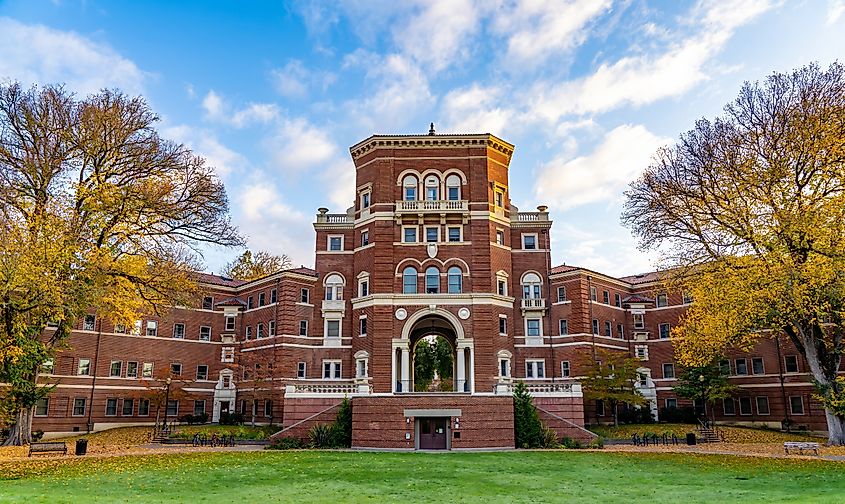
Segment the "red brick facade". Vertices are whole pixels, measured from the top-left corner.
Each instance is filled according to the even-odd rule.
[[[39,405],[33,428],[52,432],[81,431],[125,424],[152,424],[165,413],[154,400],[166,389],[163,379],[171,374],[171,418],[203,412],[216,422],[224,411],[246,413],[246,419],[287,428],[281,435],[304,437],[312,423],[330,420],[344,395],[353,400],[353,446],[361,448],[417,449],[421,418],[439,418],[446,423],[451,449],[513,447],[513,416],[510,388],[515,379],[530,385],[545,422],[564,436],[589,439],[581,426],[611,418],[594,403],[584,403],[577,380],[584,352],[601,347],[641,357],[646,378],[643,387],[656,413],[667,404],[686,405],[672,393],[673,344],[663,335],[686,309],[682,295],[659,292],[653,275],[616,278],[569,266],[550,267],[550,222],[546,207],[523,213],[510,204],[508,170],[513,146],[491,135],[373,136],[350,148],[356,172],[356,202],[346,213],[332,214],[321,208],[316,220],[315,269],[295,268],[248,283],[205,274],[199,277],[207,295],[192,307],[175,308],[165,315],[145,317],[137,327],[123,329],[97,317],[83,320],[42,380],[58,384],[46,404]],[[822,408],[810,398],[811,382],[804,362],[786,338],[762,342],[752,353],[731,356],[731,371],[741,391],[732,408],[716,405],[717,420],[778,425],[784,417],[817,431],[826,428]],[[452,344],[456,393],[413,393],[413,350],[417,340],[430,335],[441,335]]]

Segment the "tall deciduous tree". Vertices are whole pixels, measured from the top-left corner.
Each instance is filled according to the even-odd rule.
[[[638,370],[641,362],[623,353],[599,349],[596,353],[595,358],[589,354],[585,354],[583,365],[585,372],[581,381],[585,398],[593,400],[601,400],[610,406],[614,421],[614,425],[618,425],[618,404],[625,404],[636,406],[641,406],[649,403],[635,385],[639,377]]]
[[[70,333],[74,323],[90,309],[117,323],[131,324],[137,313],[161,306],[192,303],[197,292],[191,273],[197,268],[199,252],[204,244],[241,245],[242,240],[228,218],[228,202],[223,185],[209,166],[186,147],[160,138],[153,127],[158,119],[142,99],[107,90],[80,100],[59,87],[25,89],[16,84],[0,87],[0,382],[10,384],[3,392],[16,420],[7,444],[30,442],[31,412],[36,400],[46,392],[36,383],[39,366]],[[57,325],[47,329],[48,321]]]
[[[233,278],[248,281],[253,280],[267,276],[292,266],[292,262],[289,256],[285,254],[281,255],[275,255],[269,252],[264,251],[260,251],[254,254],[251,251],[247,250],[237,258],[225,266],[221,274]]]
[[[669,280],[693,295],[695,301],[673,332],[679,361],[687,366],[701,366],[729,348],[749,349],[761,339],[772,337],[765,329],[785,332],[806,359],[826,410],[830,444],[845,444],[845,415],[832,406],[845,398],[845,383],[836,380],[841,364],[845,323],[845,67],[835,62],[826,71],[814,64],[787,74],[775,73],[761,83],[745,83],[735,101],[725,107],[724,115],[712,121],[702,119],[674,145],[660,150],[644,174],[630,186],[622,219],[638,235],[642,248],[666,251],[668,263],[678,267]]]

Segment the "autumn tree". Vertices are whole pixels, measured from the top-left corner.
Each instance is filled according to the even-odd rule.
[[[618,405],[623,404],[634,406],[641,406],[649,403],[635,385],[639,378],[638,368],[640,367],[640,361],[620,352],[598,349],[595,356],[585,353],[582,364],[584,375],[580,380],[582,385],[584,397],[591,400],[600,400],[609,405],[613,415],[614,425],[618,425]]]
[[[116,323],[130,325],[138,313],[166,306],[192,303],[198,293],[191,273],[199,267],[198,255],[205,244],[242,245],[242,240],[228,218],[228,202],[223,184],[204,160],[184,146],[160,138],[153,125],[159,120],[142,99],[107,90],[80,100],[60,87],[23,89],[19,84],[0,85],[0,382],[6,383],[3,400],[11,402],[15,423],[6,444],[29,443],[34,402],[46,392],[37,382],[38,367],[65,341],[76,321],[90,310]],[[56,328],[44,331],[50,321]]]
[[[845,325],[845,68],[836,62],[824,71],[816,63],[786,74],[774,73],[761,83],[745,83],[736,100],[726,106],[723,115],[713,120],[701,119],[673,145],[659,150],[643,175],[630,185],[622,219],[640,239],[641,248],[662,250],[668,265],[676,267],[667,280],[692,295],[695,301],[673,332],[678,360],[685,366],[702,366],[730,348],[748,350],[761,340],[772,337],[771,330],[785,333],[804,356],[826,410],[830,444],[845,444],[845,411],[834,406],[845,403],[845,381],[837,381],[842,356]]]
[[[708,409],[707,405],[719,400],[731,397],[737,389],[728,382],[728,374],[715,360],[703,366],[686,367],[680,372],[676,385],[672,388],[678,396],[696,401],[700,400],[704,407],[704,415],[706,419],[709,410],[712,418],[713,408]]]
[[[281,270],[292,267],[292,260],[285,254],[277,255],[264,251],[260,251],[254,254],[247,249],[243,254],[225,266],[222,272],[223,275],[231,278],[248,281],[268,276]]]

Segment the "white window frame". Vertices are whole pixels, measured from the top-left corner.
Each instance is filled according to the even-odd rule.
[[[525,359],[525,380],[531,380],[535,379],[540,380],[545,379],[545,359]]]
[[[369,274],[365,274],[367,275],[361,276],[358,280],[358,297],[365,297],[371,294],[369,282]]]
[[[307,363],[304,361],[299,361],[297,365],[297,378],[300,379],[305,379],[307,376]]]
[[[157,327],[158,325],[156,320],[146,320],[146,326],[145,335],[149,337],[157,337]]]
[[[566,287],[564,286],[558,286],[556,289],[556,302],[561,303],[567,301],[566,292]]]
[[[360,237],[361,237],[360,241],[362,247],[370,244],[369,235],[369,229],[365,229],[360,232]]]
[[[96,321],[97,317],[93,314],[86,314],[83,318],[83,330],[88,331],[96,331]],[[89,323],[89,317],[90,319],[90,326]]]
[[[538,317],[525,318],[525,338],[543,338],[543,329],[542,318]],[[533,335],[529,334],[530,330],[529,325],[529,321],[537,321],[538,335]]]
[[[186,325],[185,323],[174,323],[173,330],[173,338],[178,339],[185,339]],[[177,335],[177,326],[181,326],[182,330],[181,332],[181,336]]]
[[[522,250],[540,250],[539,245],[538,233],[521,233],[521,240]],[[534,248],[526,248],[526,237],[534,237]]]
[[[668,294],[664,293],[659,293],[661,294],[657,294],[655,301],[655,306],[659,308],[666,307],[668,307]],[[662,297],[662,302],[661,300]]]
[[[784,374],[791,374],[800,373],[800,367],[799,362],[798,355],[792,354],[784,355]],[[792,357],[795,359],[795,371],[789,371],[788,369],[787,358]]]
[[[498,360],[499,364],[498,372],[499,374],[499,378],[510,378],[512,374],[511,369],[511,358],[499,356]],[[503,375],[502,371],[503,367],[505,371]]]
[[[769,400],[769,396],[763,395],[761,396],[755,396],[754,401],[754,406],[757,411],[757,416],[767,416],[771,415],[771,409]],[[759,407],[761,398],[762,400],[764,398],[767,412],[762,414]]]
[[[675,367],[674,363],[663,363],[661,368],[662,370],[662,377],[665,379],[676,379],[675,368]],[[666,370],[668,365],[668,369],[671,369],[671,376],[667,376]]]
[[[671,337],[671,324],[669,323],[660,323],[658,327],[658,338],[662,340],[670,339]],[[666,329],[666,335],[664,338],[664,334],[663,330],[664,326]]]
[[[342,319],[326,319],[324,325],[324,338],[331,340],[341,340],[342,324]],[[337,323],[337,336],[329,336],[329,327],[330,323]]]
[[[121,377],[123,372],[123,362],[119,360],[112,360],[110,363],[109,373],[109,377]],[[117,374],[114,374],[114,367],[116,363],[118,365]]]
[[[368,357],[361,357],[356,359],[356,378],[361,379],[369,377],[368,362]],[[363,364],[363,374],[361,373],[362,369],[362,362]]]
[[[300,320],[299,325],[299,336],[307,336],[308,334],[308,320]]]
[[[765,373],[765,363],[763,357],[751,357],[751,375],[764,375]],[[754,363],[756,359],[760,362],[761,370],[758,374],[757,371],[756,373]]]
[[[322,362],[322,376],[324,380],[342,380],[342,360],[336,359],[323,359]],[[329,364],[330,366],[329,372],[330,376],[328,378],[326,375],[326,365]]]
[[[211,327],[209,326],[200,326],[198,334],[198,339],[201,341],[211,341]],[[207,337],[203,337],[203,330],[206,329],[207,331]]]
[[[344,245],[344,235],[340,234],[331,234],[327,236],[327,240],[326,251],[330,253],[334,253],[343,252],[345,248]],[[340,240],[340,247],[337,251],[331,248],[332,240],[337,238]]]
[[[566,378],[571,377],[571,368],[570,361],[561,361],[561,377]]]
[[[425,225],[423,227],[424,243],[441,243],[441,238],[440,234],[441,232],[441,225],[432,226],[434,225]],[[436,230],[435,237],[435,241],[429,241],[429,230]]]
[[[372,205],[372,192],[368,189],[360,192],[359,198],[361,211],[368,210]]]
[[[195,379],[199,381],[204,381],[208,380],[209,374],[209,366],[206,364],[198,364],[196,368],[196,370]],[[200,370],[201,366],[205,368],[205,372],[203,376],[204,377],[200,377]]]
[[[85,358],[79,358],[77,365],[77,371],[76,376],[91,376],[91,359]],[[84,362],[85,373],[83,373],[83,364]]]
[[[368,324],[367,319],[367,315],[360,315],[359,318],[359,337],[363,337],[367,336]]]
[[[498,228],[496,230],[496,235],[495,242],[496,244],[504,247],[505,245],[505,234],[504,229]],[[501,243],[499,240],[501,236]]]
[[[74,397],[72,404],[72,412],[71,416],[76,417],[80,417],[84,416],[87,407],[87,403],[86,398]],[[77,408],[77,403],[81,403],[82,412],[78,413],[76,412]]]
[[[459,225],[446,225],[446,241],[449,243],[459,243],[463,242],[463,226]],[[458,239],[455,241],[451,240],[450,231],[457,229],[458,233]]]
[[[500,314],[499,317],[499,334],[502,336],[507,336],[508,332],[508,318],[506,314]],[[502,321],[504,321],[504,333],[502,330]]]
[[[648,361],[649,359],[648,345],[635,345],[635,357],[642,361]]]
[[[401,242],[406,244],[415,243],[420,243],[419,236],[419,226],[413,225],[415,226],[402,226],[402,231]],[[414,241],[408,241],[406,232],[409,230],[413,230],[414,236]]]
[[[43,397],[38,399],[38,400],[34,406],[34,410],[33,415],[36,417],[49,417],[49,397]],[[44,413],[39,413],[39,403],[44,400]]]
[[[170,365],[170,375],[173,376],[181,377],[182,371],[182,363],[180,362],[171,362]]]
[[[568,319],[559,319],[559,335],[561,336],[565,336],[569,334],[568,325]]]
[[[634,315],[633,313],[633,321],[634,329],[645,329],[644,314],[635,313]]]
[[[727,398],[723,398],[722,402],[723,404],[723,414],[726,416],[737,416],[737,401],[733,398],[729,397]],[[726,407],[724,406],[729,403],[733,405],[732,406],[733,412],[728,413]]]
[[[224,318],[224,330],[228,332],[230,332],[234,331],[236,326],[235,321],[235,315],[225,315]]]
[[[792,396],[788,396],[789,407],[791,415],[800,415],[802,416],[806,414],[806,410],[804,404],[803,395],[794,395]],[[796,398],[800,400],[801,408],[801,412],[796,412],[793,407],[793,399]]]
[[[234,363],[234,347],[221,347],[221,362],[226,363]]]

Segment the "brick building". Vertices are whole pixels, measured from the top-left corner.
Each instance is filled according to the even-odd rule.
[[[603,347],[641,358],[641,388],[656,416],[661,408],[686,405],[672,391],[676,369],[669,332],[689,302],[681,293],[660,292],[657,273],[615,278],[574,266],[551,266],[549,213],[544,205],[525,213],[510,204],[508,171],[514,146],[490,134],[430,135],[373,136],[350,148],[356,174],[356,202],[346,213],[332,214],[322,207],[316,217],[315,269],[295,267],[249,283],[201,273],[199,280],[206,294],[194,305],[138,320],[133,327],[118,327],[92,313],[78,323],[65,349],[44,366],[43,382],[56,383],[56,390],[36,408],[33,428],[51,432],[96,430],[119,425],[153,424],[158,419],[205,413],[215,422],[227,413],[240,412],[250,421],[280,425],[280,436],[305,436],[313,423],[331,420],[344,395],[353,400],[353,446],[361,448],[493,448],[514,446],[511,392],[515,379],[528,383],[543,420],[562,435],[583,439],[590,437],[582,425],[610,420],[601,403],[585,403],[577,377],[584,352]],[[725,362],[741,392],[714,409],[718,421],[779,425],[786,417],[815,431],[826,428],[822,407],[810,398],[812,386],[806,365],[787,338],[772,338],[748,353],[733,355]],[[452,351],[452,371],[448,386],[437,389],[415,380],[415,354],[421,342],[443,338]],[[169,396],[167,407],[156,408],[163,392]]]

